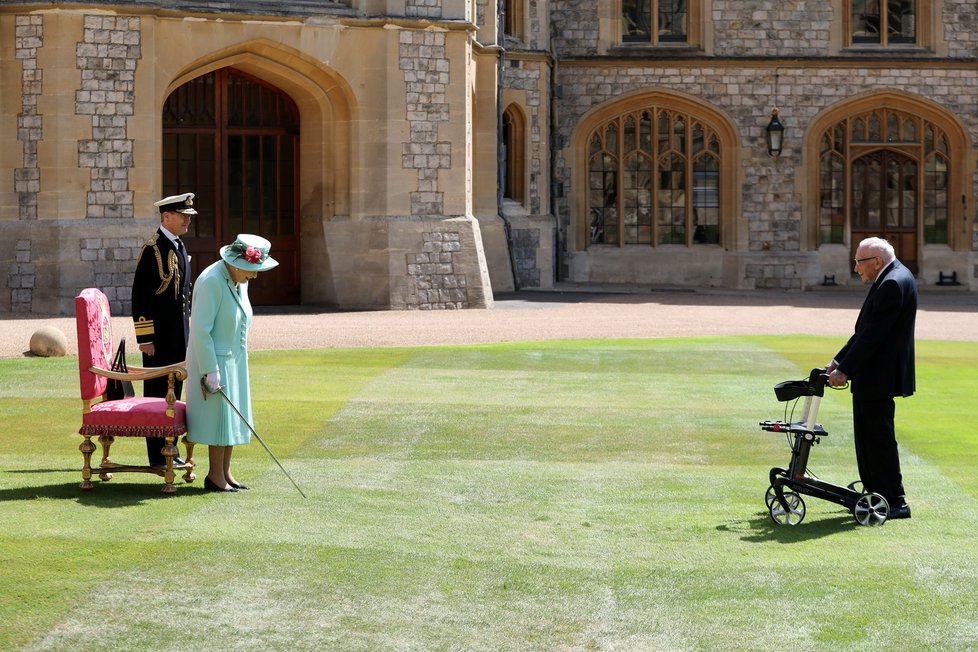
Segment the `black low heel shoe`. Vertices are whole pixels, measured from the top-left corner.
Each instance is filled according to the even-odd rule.
[[[236,490],[248,490],[251,488],[246,485],[233,482],[228,482],[228,485]]]
[[[212,482],[209,477],[205,477],[204,484],[204,488],[206,491],[223,492],[236,492],[239,490],[231,486],[222,489]]]

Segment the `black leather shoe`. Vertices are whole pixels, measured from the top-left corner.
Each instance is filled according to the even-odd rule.
[[[175,457],[172,463],[174,467],[179,466],[185,465],[186,463],[183,459],[179,457]]]
[[[891,509],[887,517],[887,520],[902,519],[911,519],[911,511],[909,505],[905,504],[901,506]]]
[[[228,484],[231,487],[237,490],[248,490],[251,488],[246,485],[229,481]]]
[[[205,476],[204,484],[204,488],[206,491],[223,492],[236,492],[239,490],[235,488],[230,486],[226,488],[220,488],[209,479],[210,478]]]

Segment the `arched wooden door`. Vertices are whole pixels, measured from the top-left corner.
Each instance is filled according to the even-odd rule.
[[[298,216],[299,115],[297,105],[281,90],[233,68],[225,68],[198,77],[176,89],[166,100],[163,110],[163,196],[188,192],[196,192],[195,207],[198,213],[185,240],[192,257],[192,272],[194,276],[217,259],[220,246],[232,242],[237,233],[254,233],[272,242],[272,256],[280,263],[278,267],[262,274],[250,284],[249,293],[253,305],[276,305],[297,304],[301,302],[299,277],[300,259]]]
[[[852,164],[852,244],[853,256],[860,241],[868,237],[878,236],[886,239],[893,245],[898,259],[914,273],[918,273],[918,208],[920,201],[918,164],[914,159],[893,150],[879,150],[855,159]]]

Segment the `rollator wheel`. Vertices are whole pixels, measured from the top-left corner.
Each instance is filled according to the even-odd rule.
[[[847,485],[848,490],[859,492],[862,493],[864,490],[862,481],[858,480],[854,481]]]
[[[777,501],[776,493],[775,489],[773,485],[768,487],[765,496],[765,503],[769,510],[773,503]]]
[[[869,526],[881,525],[885,523],[889,513],[889,505],[885,498],[879,494],[875,493],[864,493],[857,500],[853,508],[853,514],[855,519],[860,525]]]
[[[780,525],[796,525],[802,522],[806,512],[805,503],[799,494],[792,492],[787,492],[783,494],[789,509],[785,510],[776,498],[769,506],[770,516],[774,522]]]

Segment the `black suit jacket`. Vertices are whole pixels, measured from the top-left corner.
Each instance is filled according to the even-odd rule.
[[[915,390],[914,333],[917,304],[917,287],[912,273],[895,259],[880,274],[869,291],[856,321],[854,334],[836,356],[839,370],[846,374],[850,380],[854,399],[873,400],[912,395]]]
[[[138,344],[154,343],[156,355],[151,358],[153,366],[160,366],[184,360],[189,336],[190,298],[191,289],[189,263],[185,256],[179,253],[171,240],[159,230],[143,246],[137,264],[132,287],[132,314]]]

